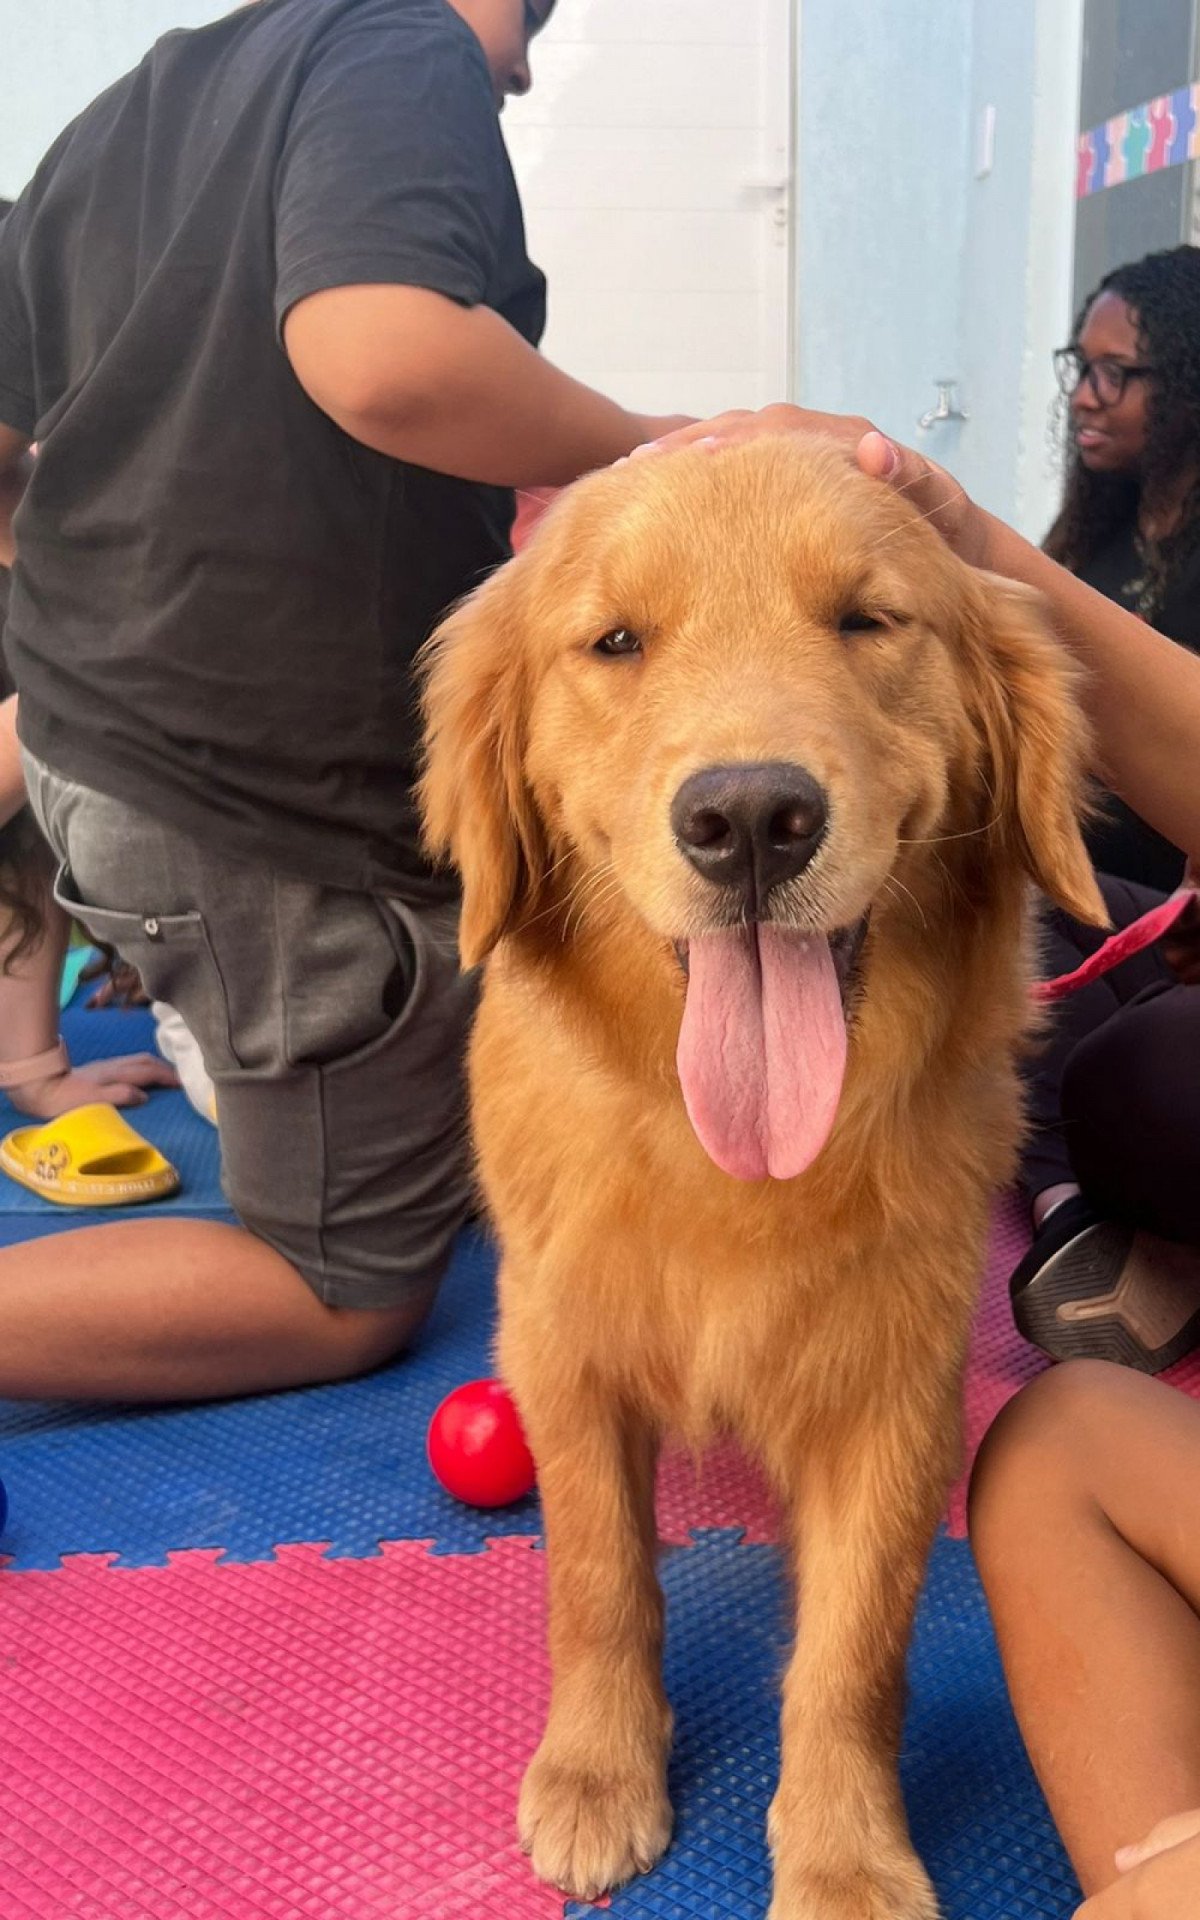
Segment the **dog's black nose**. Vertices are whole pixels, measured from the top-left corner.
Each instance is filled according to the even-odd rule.
[[[721,766],[704,769],[689,777],[677,792],[671,810],[672,828],[681,851],[703,877],[718,885],[743,890],[750,905],[761,905],[770,888],[803,872],[819,848],[828,827],[828,803],[821,785],[803,768],[788,762]]]

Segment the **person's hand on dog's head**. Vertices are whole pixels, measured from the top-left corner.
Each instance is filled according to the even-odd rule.
[[[834,438],[851,450],[865,476],[886,482],[905,497],[936,527],[953,551],[973,566],[986,564],[987,519],[950,474],[922,455],[889,439],[864,418],[825,413],[780,403],[758,411],[735,410],[686,427],[639,448],[629,457],[634,460],[698,447],[717,452],[764,437],[798,433]]]

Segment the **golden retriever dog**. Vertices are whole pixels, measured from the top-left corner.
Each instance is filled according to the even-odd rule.
[[[430,645],[423,803],[429,845],[451,855],[463,878],[462,960],[487,964],[470,1068],[480,1178],[501,1247],[499,1365],[516,1398],[538,1468],[548,1551],[552,1695],[547,1726],[520,1793],[519,1832],[539,1877],[588,1898],[654,1865],[672,1831],[665,1776],[672,1721],[660,1674],[664,1611],[655,1573],[654,1467],[661,1438],[735,1435],[763,1465],[786,1510],[799,1600],[796,1642],[782,1687],[782,1770],[770,1814],[775,1920],[931,1920],[937,1902],[909,1838],[897,1777],[906,1645],[924,1566],[959,1452],[961,1376],[992,1193],[1012,1175],[1022,1121],[1016,1062],[1030,1027],[1029,882],[1084,920],[1105,918],[1076,824],[1086,740],[1065,661],[1030,595],[966,568],[904,499],[863,476],[833,443],[796,437],[630,462],[578,484],[551,511],[524,552],[452,615]]]

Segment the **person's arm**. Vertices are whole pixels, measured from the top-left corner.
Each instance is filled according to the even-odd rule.
[[[424,288],[392,285],[357,285],[325,289],[298,302],[284,319],[284,344],[296,376],[312,400],[352,437],[392,457],[467,480],[509,486],[557,486],[626,455],[638,444],[681,425],[683,417],[657,418],[634,414],[559,370],[523,340],[505,320],[485,306],[469,307]]]
[[[33,946],[16,958],[11,956],[15,930],[0,926],[0,1076],[17,1081],[7,1088],[7,1097],[21,1113],[44,1122],[75,1107],[99,1101],[119,1106],[144,1105],[150,1088],[178,1086],[178,1076],[162,1059],[147,1053],[108,1058],[72,1067],[60,1036],[59,985],[69,934],[69,920],[47,892],[42,905],[42,931]]]
[[[37,906],[41,925],[39,936],[18,954],[23,929],[0,910],[0,1080],[18,1070],[17,1084],[7,1087],[7,1098],[24,1114],[44,1121],[77,1106],[100,1100],[123,1106],[144,1104],[149,1088],[177,1086],[177,1075],[161,1060],[150,1054],[123,1056],[73,1068],[60,1041],[59,986],[69,935],[69,920],[46,888]],[[0,830],[25,804],[26,796],[17,743],[17,695],[0,703]],[[38,885],[31,871],[20,876],[23,890]]]
[[[25,803],[26,795],[17,735],[17,695],[12,695],[0,704],[0,830],[9,822]]]
[[[986,516],[982,566],[1037,589],[1046,601],[1058,632],[1087,670],[1083,693],[1095,730],[1105,780],[1139,815],[1185,851],[1200,845],[1200,658],[1074,577],[1002,523]]]
[[[1102,777],[1142,818],[1189,854],[1200,848],[1200,659],[1073,576],[998,519],[976,506],[951,476],[918,453],[893,443],[863,420],[776,405],[757,414],[734,413],[684,429],[639,452],[649,456],[700,444],[715,451],[763,436],[793,432],[822,433],[850,447],[864,473],[887,482],[918,509],[967,563],[1032,587],[1040,593],[1062,639],[1087,671],[1082,693],[1094,727]]]
[[[14,429],[0,423],[0,565],[11,567],[15,556],[15,543],[12,527],[12,520],[24,492],[30,468],[29,440]]]

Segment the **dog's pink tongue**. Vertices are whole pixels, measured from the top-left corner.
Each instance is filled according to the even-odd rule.
[[[840,990],[828,941],[766,926],[707,934],[690,943],[688,990],[676,1061],[687,1110],[700,1142],[716,1164],[733,1177],[793,1179],[811,1165],[824,1146],[834,1123],[846,1065],[847,1036]]]

